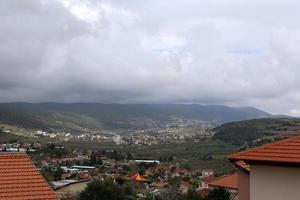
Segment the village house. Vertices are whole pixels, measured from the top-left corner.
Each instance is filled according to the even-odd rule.
[[[48,200],[57,200],[56,196],[52,189],[41,175],[37,169],[28,156],[24,153],[15,153],[1,152],[0,155],[0,200],[35,200],[39,199]]]
[[[214,173],[212,169],[203,169],[202,172],[202,178],[212,176],[214,175]]]
[[[211,190],[219,188],[222,188],[226,190],[230,193],[230,199],[233,200],[238,200],[238,173],[232,173],[234,174],[225,175],[227,176],[220,177],[215,180],[208,183],[208,188]]]
[[[190,188],[191,190],[192,188],[192,184],[186,181],[184,181],[180,183],[179,187],[179,191],[182,193],[186,194]]]
[[[238,178],[239,200],[284,200],[282,199],[296,200],[300,200],[300,195],[299,191],[300,185],[300,136],[296,136],[290,138],[241,152],[233,154],[228,157],[231,162],[233,162],[238,169]]]

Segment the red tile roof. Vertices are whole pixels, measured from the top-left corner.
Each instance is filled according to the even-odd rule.
[[[299,165],[300,167],[300,136],[296,136],[283,140],[279,141],[259,147],[251,149],[241,152],[232,154],[228,156],[228,159],[235,162],[243,160],[247,163],[256,162],[262,162],[266,164],[284,164]]]
[[[240,168],[241,168],[246,171],[249,172],[250,172],[250,165],[247,164],[243,161],[238,161],[234,163],[236,164],[235,165]]]
[[[30,159],[25,153],[0,153],[0,200],[55,200],[57,199],[52,189],[45,180],[40,174]]]
[[[218,187],[220,187],[230,189],[238,190],[238,177],[237,173],[233,173],[235,174],[228,175],[218,179],[218,180],[213,181],[208,183],[209,186]]]

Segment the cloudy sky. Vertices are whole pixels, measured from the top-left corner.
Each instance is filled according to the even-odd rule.
[[[16,101],[37,102],[47,101],[68,102],[168,103],[188,103],[221,104],[235,106],[253,106],[276,114],[280,113],[300,116],[300,1],[288,0],[126,0],[0,0],[0,102]]]

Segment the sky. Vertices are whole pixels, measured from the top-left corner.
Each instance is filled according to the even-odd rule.
[[[15,0],[0,0],[0,102],[43,102],[47,101],[64,102],[142,103],[186,103],[219,104],[233,106],[253,106],[275,114],[284,114],[300,116],[300,1],[284,0],[170,0],[35,0],[28,1]]]

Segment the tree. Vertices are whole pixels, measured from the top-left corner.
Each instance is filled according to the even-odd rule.
[[[107,199],[112,200],[135,200],[135,194],[131,186],[126,185],[122,185],[122,186],[115,183],[114,183],[112,179],[107,179],[103,181],[97,180],[95,180],[88,184],[84,191],[81,192],[79,196],[79,200],[103,200]]]
[[[222,188],[217,188],[211,191],[206,199],[207,200],[230,200],[230,193],[226,190]]]
[[[140,166],[138,171],[140,175],[144,175],[146,170],[144,166]]]
[[[54,179],[54,181],[62,180],[61,179],[61,177],[63,173],[63,169],[60,167],[58,167],[56,171],[55,171],[53,175]]]
[[[178,188],[171,186],[173,187],[171,187],[168,189],[164,191],[159,195],[158,199],[167,200],[184,200],[183,195],[181,195],[177,189]]]
[[[169,177],[167,181],[171,186],[179,187],[181,180],[182,182],[182,177],[178,176],[174,176],[176,177]]]
[[[103,164],[102,160],[100,156],[99,157],[98,155],[96,164],[99,165],[103,165]]]
[[[128,152],[127,153],[127,160],[133,160],[134,158],[132,154]]]
[[[92,152],[90,159],[90,164],[91,166],[95,166],[95,165],[97,161],[96,156],[94,152]]]
[[[197,194],[197,192],[195,190],[191,189],[189,189],[185,198],[185,200],[202,200],[201,196]]]

